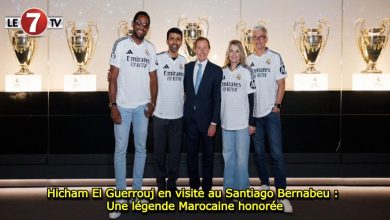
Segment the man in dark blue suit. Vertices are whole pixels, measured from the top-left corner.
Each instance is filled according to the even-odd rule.
[[[211,189],[212,183],[214,158],[214,139],[216,132],[216,126],[220,123],[221,91],[220,91],[222,76],[222,69],[218,66],[207,59],[210,49],[210,45],[207,38],[201,37],[195,41],[195,52],[198,59],[185,65],[184,89],[185,93],[184,114],[184,127],[186,134],[187,157],[188,173],[190,180],[190,187],[197,190],[201,186],[198,169],[198,151],[200,142],[202,142],[202,171],[203,175],[202,184],[202,189],[207,193]]]

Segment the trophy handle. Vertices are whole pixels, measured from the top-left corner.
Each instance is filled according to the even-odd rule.
[[[262,27],[267,27],[267,22],[263,20],[259,20],[258,22],[257,20],[257,25],[264,26]]]
[[[327,32],[323,35],[324,37],[324,38],[322,42],[321,50],[323,50],[327,42],[329,35],[329,25],[328,21],[324,18],[321,18],[318,22],[318,30],[319,28],[320,32],[325,31]]]
[[[91,35],[92,40],[93,40],[91,52],[89,60],[90,58],[91,60],[93,53],[94,55],[94,50],[96,49],[97,41],[98,41],[99,31],[96,23],[92,21],[89,21],[88,24],[88,28]]]
[[[183,15],[179,17],[177,26],[178,26],[179,29],[184,30],[183,28],[184,28],[187,23],[187,17]]]
[[[199,20],[200,27],[202,27],[204,31],[205,34],[204,35],[206,36],[203,36],[207,38],[209,30],[209,27],[208,18],[204,17],[200,17]]]
[[[361,34],[361,30],[365,28],[365,19],[361,18],[357,19],[359,20],[356,20],[355,25],[355,37],[358,48],[359,50],[360,48],[359,38]]]
[[[74,21],[68,21],[65,25],[65,29],[66,37],[70,51],[72,51],[72,46],[71,39],[72,33],[75,29],[75,25],[76,25]]]
[[[8,29],[8,33],[11,44],[11,46],[15,49],[16,49],[15,46],[12,41],[14,39],[12,38],[16,36],[15,35],[18,29]]]
[[[298,50],[303,58],[303,52],[300,43],[300,39],[302,35],[305,24],[305,22],[303,18],[299,18],[301,19],[296,20],[293,27],[295,43]],[[299,29],[299,35],[297,31],[297,30]]]
[[[129,30],[128,22],[124,21],[120,21],[118,27],[118,37],[125,37],[127,34]],[[126,33],[124,36],[123,33]]]
[[[384,43],[384,47],[382,48],[385,48],[387,44],[390,33],[390,18],[384,18],[381,23],[381,27],[382,27],[384,31],[384,35],[386,36],[385,40],[386,39]]]
[[[246,26],[245,22],[241,20],[236,26],[236,33],[237,37],[236,35],[237,39],[239,39],[241,42],[241,35],[246,32],[244,31]]]

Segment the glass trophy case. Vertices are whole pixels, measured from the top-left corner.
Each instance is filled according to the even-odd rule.
[[[86,166],[83,177],[113,177],[112,156],[114,149],[113,127],[108,106],[108,89],[107,74],[112,47],[121,34],[121,24],[127,23],[126,33],[131,33],[131,19],[137,11],[144,10],[150,14],[151,24],[147,39],[155,45],[157,52],[166,50],[166,30],[177,25],[180,17],[185,16],[190,21],[197,22],[200,17],[207,18],[207,36],[211,45],[209,60],[219,65],[223,65],[228,42],[232,39],[247,39],[246,49],[251,50],[250,40],[251,28],[262,20],[268,29],[268,47],[281,55],[288,74],[282,112],[283,144],[289,176],[338,177],[363,176],[389,176],[389,169],[376,169],[378,164],[389,168],[390,151],[386,128],[390,121],[390,47],[386,45],[390,32],[390,1],[378,0],[369,3],[363,0],[298,1],[268,0],[201,1],[189,8],[187,1],[168,0],[165,5],[157,4],[157,0],[142,0],[131,4],[125,0],[112,1],[106,0],[95,2],[87,0],[80,6],[79,1],[63,0],[40,1],[30,0],[19,2],[7,0],[2,2],[1,17],[20,16],[27,8],[36,7],[48,12],[48,16],[60,16],[64,18],[64,29],[47,29],[42,36],[33,38],[17,30],[0,28],[0,52],[0,137],[2,141],[0,153],[0,178],[73,177],[72,170],[66,167]],[[216,155],[221,159],[215,162],[217,167],[223,167],[221,133],[219,129],[217,139]],[[152,132],[149,128],[147,154],[153,153]],[[215,169],[215,176],[222,176],[222,169]],[[148,169],[154,165],[149,157],[147,164]],[[322,172],[315,172],[310,166],[321,168]],[[251,175],[255,174],[253,161],[251,161]],[[153,176],[153,172],[145,171],[145,176]],[[129,154],[134,153],[134,148],[129,146]],[[91,167],[104,166],[100,171]],[[182,151],[184,156],[187,146],[183,146]],[[55,167],[63,167],[58,173]],[[183,46],[180,53],[186,54]],[[43,166],[46,172],[39,172]],[[281,5],[289,10],[281,10]]]

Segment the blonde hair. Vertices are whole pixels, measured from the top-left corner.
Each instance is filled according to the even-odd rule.
[[[227,48],[225,56],[225,60],[224,64],[222,68],[225,68],[231,65],[230,61],[229,56],[230,47],[233,45],[237,46],[240,54],[240,60],[239,64],[244,65],[246,65],[246,53],[244,48],[239,40],[231,40]]]

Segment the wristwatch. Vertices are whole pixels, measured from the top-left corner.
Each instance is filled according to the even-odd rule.
[[[273,106],[277,107],[279,109],[281,109],[281,104],[278,103]]]
[[[109,106],[109,108],[112,108],[112,106],[117,106],[117,103],[115,102],[111,103],[110,101]]]

